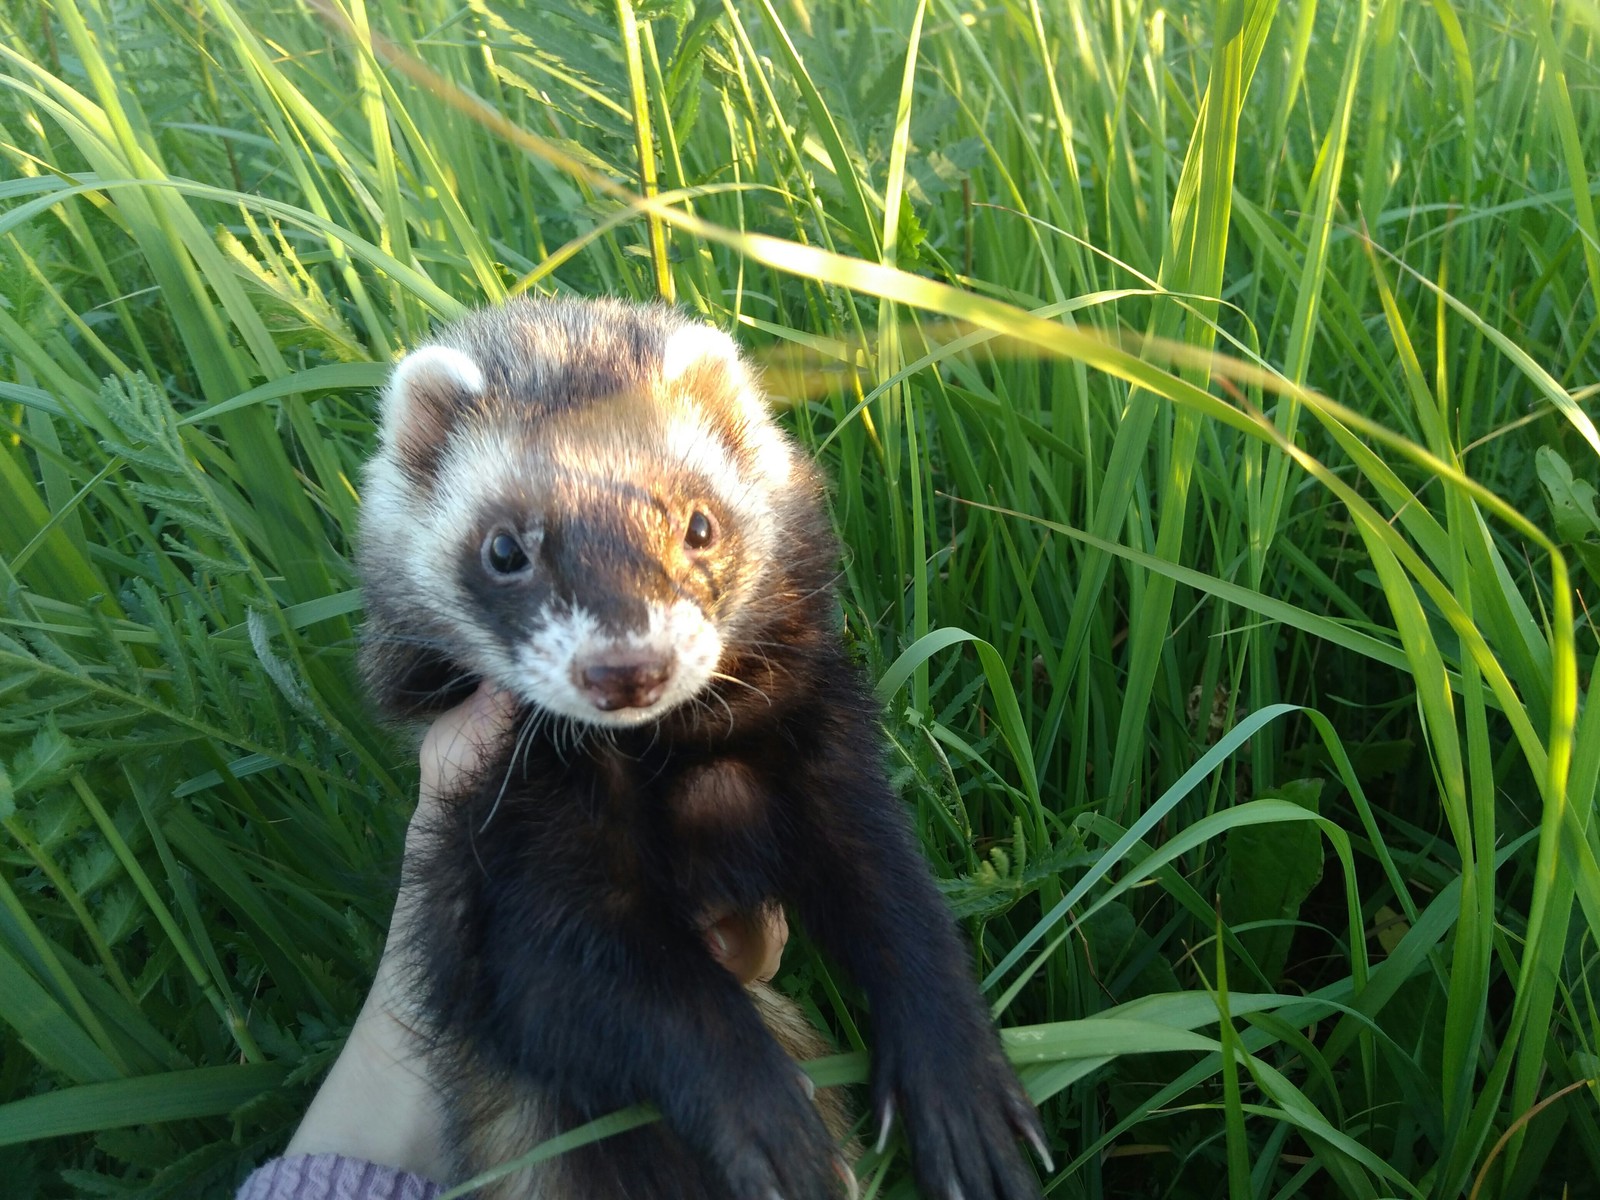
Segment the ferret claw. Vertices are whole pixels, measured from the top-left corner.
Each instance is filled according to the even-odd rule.
[[[881,1112],[879,1134],[874,1148],[876,1153],[883,1153],[887,1143],[894,1116],[894,1101],[891,1097],[885,1101]]]
[[[1055,1170],[1053,1160],[1042,1134],[1035,1124],[1030,1123],[1024,1127],[1023,1134],[1045,1172],[1053,1174]]]
[[[808,1100],[814,1100],[815,1098],[817,1089],[814,1081],[804,1070],[796,1068],[799,1079],[799,1083]]]
[[[848,1200],[859,1200],[859,1187],[853,1171],[847,1162],[841,1157],[836,1156],[834,1160],[835,1171],[839,1175],[847,1190]]]

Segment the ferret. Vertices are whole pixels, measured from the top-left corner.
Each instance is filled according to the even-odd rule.
[[[486,679],[519,700],[517,731],[470,788],[447,800],[417,874],[416,981],[461,1179],[508,1160],[555,1134],[633,1104],[654,1104],[662,1119],[517,1172],[480,1192],[497,1200],[811,1200],[854,1193],[854,1179],[799,1070],[761,1016],[793,1029],[798,1014],[742,987],[702,943],[705,915],[783,904],[865,992],[873,1023],[871,1111],[880,1146],[898,1120],[924,1194],[949,1200],[1022,1200],[1041,1194],[1018,1134],[1049,1164],[1038,1115],[1005,1059],[952,919],[919,855],[882,760],[878,705],[843,645],[835,593],[839,556],[818,471],[774,420],[756,380],[729,335],[669,308],[602,300],[520,300],[469,314],[402,359],[383,393],[377,450],[366,470],[358,556],[368,610],[360,661],[374,698],[392,716],[417,719],[453,706]]]

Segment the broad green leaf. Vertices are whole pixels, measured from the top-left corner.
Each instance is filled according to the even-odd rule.
[[[1224,858],[1220,891],[1220,909],[1223,920],[1230,926],[1259,925],[1263,927],[1240,931],[1240,938],[1263,975],[1271,982],[1278,982],[1286,962],[1301,904],[1322,878],[1324,851],[1315,828],[1302,824],[1248,826],[1228,831],[1223,850]],[[1266,795],[1290,801],[1317,813],[1323,780],[1305,779],[1287,782]]]
[[[1578,555],[1593,580],[1600,581],[1600,512],[1595,508],[1600,495],[1588,480],[1576,478],[1563,457],[1551,447],[1541,446],[1536,453],[1536,468],[1555,526],[1556,535]]]

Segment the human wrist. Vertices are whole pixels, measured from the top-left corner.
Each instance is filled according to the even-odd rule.
[[[376,985],[352,1028],[349,1037],[284,1152],[289,1155],[333,1153],[407,1171],[444,1183],[449,1174],[436,1091],[417,1037],[384,1003]]]

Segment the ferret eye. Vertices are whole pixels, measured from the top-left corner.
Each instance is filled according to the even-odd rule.
[[[702,511],[696,510],[691,516],[686,529],[684,539],[685,545],[692,550],[705,550],[716,540],[717,529],[711,518]]]
[[[485,566],[493,574],[504,576],[514,576],[524,571],[529,565],[529,560],[519,540],[511,533],[502,530],[491,533],[484,543],[482,554]]]

